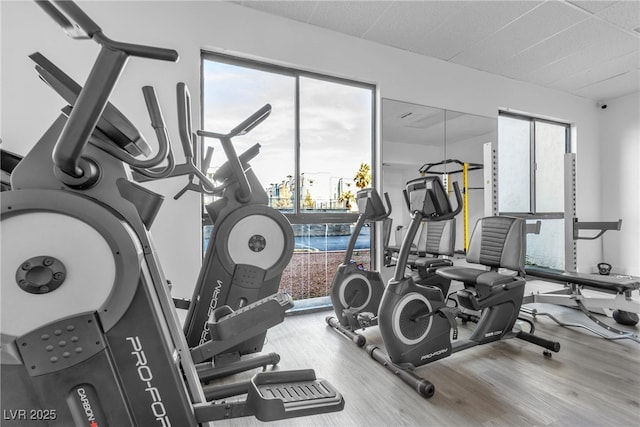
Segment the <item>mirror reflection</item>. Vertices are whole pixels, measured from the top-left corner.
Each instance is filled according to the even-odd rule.
[[[497,139],[497,119],[383,98],[382,105],[382,137],[383,189],[390,194],[393,205],[391,243],[399,245],[403,227],[407,226],[410,218],[402,194],[405,183],[423,173],[440,175],[444,181],[458,181],[462,190],[464,186],[463,178],[465,168],[467,178],[465,194],[466,204],[466,212],[460,214],[456,220],[456,251],[463,253],[476,220],[485,215],[484,196],[484,172],[483,167],[484,145],[489,142],[494,143]],[[465,234],[465,221],[468,228]]]

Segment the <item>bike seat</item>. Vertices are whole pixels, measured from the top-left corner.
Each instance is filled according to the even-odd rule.
[[[479,276],[480,276],[488,271],[474,268],[451,266],[453,267],[444,267],[437,270],[437,274],[440,276],[450,280],[454,280],[462,282],[466,285],[471,286],[475,284]]]

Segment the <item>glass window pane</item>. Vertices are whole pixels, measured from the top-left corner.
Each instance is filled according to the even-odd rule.
[[[547,220],[541,220],[541,227],[540,234],[527,234],[527,244],[526,266],[537,266],[555,269],[564,270],[564,219],[549,219]]]
[[[258,142],[261,146],[260,153],[250,163],[258,179],[272,199],[272,206],[290,211],[293,206],[287,187],[295,174],[295,157],[294,152],[295,130],[295,78],[291,76],[213,61],[203,61],[204,81],[204,129],[213,132],[226,133],[267,103],[271,104],[272,111],[269,117],[245,136],[232,139],[238,155]],[[206,139],[205,146],[213,146],[215,151],[209,173],[213,172],[227,160],[218,140]],[[205,204],[211,200],[205,200]]]
[[[324,297],[328,296],[333,279],[338,267],[344,260],[345,252],[355,224],[342,223],[338,224],[294,224],[295,250],[291,262],[283,272],[279,289],[287,292],[296,300]],[[370,226],[364,226],[358,236],[353,255],[353,261],[363,265],[364,269],[371,270],[371,249]]]
[[[564,155],[566,151],[566,127],[562,125],[535,121],[535,128],[536,190],[536,212],[563,212],[564,208]]]
[[[346,211],[358,209],[354,202],[357,189],[354,179],[362,163],[370,167],[372,162],[372,90],[313,78],[300,77],[300,209],[304,211],[319,211],[331,210]]]
[[[498,137],[499,143],[498,156],[499,212],[530,212],[530,125],[528,121],[500,115],[498,125]]]
[[[288,213],[294,213],[296,200],[300,200],[299,208],[307,213],[316,211],[357,212],[357,203],[344,194],[350,192],[355,195],[357,189],[354,180],[362,164],[372,165],[373,129],[373,92],[370,88],[301,76],[296,71],[238,63],[223,58],[219,60],[203,60],[203,113],[205,130],[221,133],[227,132],[266,103],[272,104],[272,114],[246,136],[234,138],[234,145],[240,154],[258,142],[262,145],[260,154],[249,163],[268,195],[270,206]],[[295,307],[307,307],[311,304],[330,305],[328,296],[332,281],[338,266],[342,261],[354,224],[324,224],[294,224],[295,250],[291,262],[282,273],[280,289],[288,292],[298,301],[309,300]],[[359,236],[353,258],[367,269],[371,267],[369,226]],[[213,173],[227,160],[217,140],[204,141],[215,148],[214,159],[208,173]],[[212,225],[205,211],[203,226],[204,248],[209,243]],[[300,139],[299,151],[295,149],[298,135]],[[301,160],[296,168],[296,156]],[[300,170],[300,176],[296,178],[296,169]],[[205,198],[205,204],[213,201]],[[295,215],[290,217],[295,222]]]

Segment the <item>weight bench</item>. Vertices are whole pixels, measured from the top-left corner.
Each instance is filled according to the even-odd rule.
[[[536,268],[526,268],[527,276],[564,284],[565,288],[549,293],[533,293],[524,297],[523,304],[542,303],[560,305],[579,309],[591,320],[599,326],[614,334],[614,336],[608,335],[582,324],[561,322],[548,313],[542,313],[528,307],[523,307],[523,311],[527,312],[533,315],[546,315],[562,326],[579,327],[589,330],[597,335],[610,340],[627,338],[640,342],[640,337],[634,333],[621,330],[606,324],[592,314],[592,312],[598,312],[614,318],[619,324],[632,326],[638,323],[638,313],[640,313],[640,301],[632,299],[632,292],[640,290],[640,277],[611,275],[611,276],[559,271],[555,270]],[[582,292],[583,288],[616,295],[614,298],[585,296]]]

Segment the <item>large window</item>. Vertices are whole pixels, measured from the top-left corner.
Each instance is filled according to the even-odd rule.
[[[564,269],[564,179],[564,156],[570,149],[570,126],[567,124],[501,112],[499,117],[498,174],[499,189],[498,204],[500,214],[519,216],[534,221],[541,220],[541,229],[539,235],[529,234],[527,240],[527,263],[551,268]]]
[[[366,84],[203,51],[202,60],[203,92],[203,128],[215,132],[226,132],[265,104],[272,104],[272,115],[247,135],[233,140],[239,154],[259,141],[261,148],[260,154],[250,162],[255,173],[268,195],[270,206],[283,212],[293,225],[296,242],[294,257],[282,276],[281,288],[290,292],[297,300],[326,296],[349,237],[357,214],[355,177],[361,165],[373,166],[374,87]],[[204,152],[208,144],[213,144],[216,153],[209,172],[214,172],[226,159],[215,140],[205,142]],[[357,254],[367,259],[357,260],[369,264],[370,238],[366,235],[366,244],[359,243]],[[205,240],[211,227],[205,214]]]

